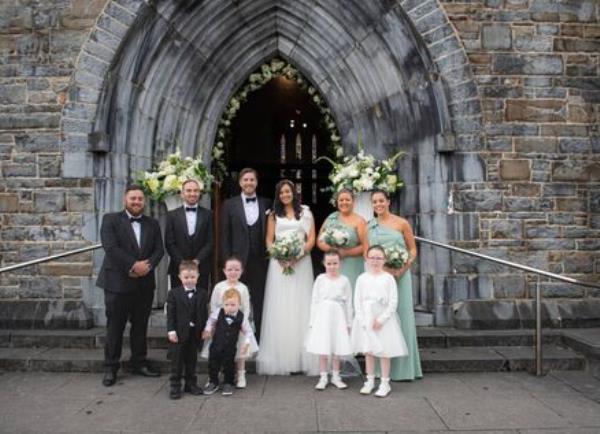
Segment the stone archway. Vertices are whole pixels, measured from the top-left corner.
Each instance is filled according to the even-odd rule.
[[[81,52],[62,120],[65,177],[88,177],[94,173],[96,210],[114,210],[120,207],[120,194],[131,172],[151,166],[152,160],[178,138],[185,154],[197,154],[211,148],[219,119],[226,102],[253,69],[263,61],[277,55],[296,65],[326,99],[336,120],[344,143],[352,149],[360,132],[369,151],[380,156],[402,149],[410,153],[400,167],[407,185],[400,197],[400,211],[412,219],[419,235],[443,241],[461,238],[462,216],[451,220],[446,214],[448,195],[452,181],[484,179],[480,163],[467,152],[481,148],[481,107],[465,53],[437,0],[374,1],[262,0],[224,1],[110,0]],[[418,303],[435,314],[438,324],[448,323],[448,307],[442,304],[445,276],[449,274],[450,262],[446,253],[421,248],[419,280],[416,290]]]

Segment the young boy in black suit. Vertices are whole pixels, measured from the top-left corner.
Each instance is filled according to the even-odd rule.
[[[240,351],[240,356],[247,356],[253,332],[248,320],[240,309],[241,299],[239,291],[233,287],[223,292],[223,307],[217,311],[212,312],[206,324],[203,335],[204,339],[212,338],[209,351],[209,382],[204,389],[204,394],[210,395],[219,390],[219,373],[222,367],[224,376],[224,384],[222,390],[222,395],[232,395],[235,373],[235,359],[238,341],[241,332],[244,338]]]
[[[181,261],[179,268],[179,278],[183,285],[172,289],[168,292],[167,303],[167,319],[168,337],[170,344],[169,352],[171,357],[170,399],[179,399],[181,395],[181,378],[185,376],[185,383],[184,392],[194,395],[202,395],[202,389],[198,386],[196,373],[197,357],[197,352],[202,342],[200,334],[207,320],[207,293],[205,289],[195,287],[199,276],[197,264],[193,261]]]

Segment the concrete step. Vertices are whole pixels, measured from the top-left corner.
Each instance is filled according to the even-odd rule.
[[[426,349],[421,349],[422,365],[424,373],[441,372],[487,372],[510,371],[527,371],[533,369],[534,355],[531,347],[469,347]],[[103,349],[72,349],[40,347],[41,348],[0,348],[0,369],[7,371],[90,372],[103,372]],[[580,370],[585,368],[585,358],[570,350],[553,345],[544,346],[544,370]],[[169,371],[169,362],[166,357],[167,351],[163,349],[151,349],[148,355],[152,362],[165,373]],[[207,373],[207,363],[203,359],[198,365],[199,372]],[[247,365],[248,372],[255,372],[255,363],[251,360]],[[123,361],[129,359],[128,351],[124,351]]]
[[[482,347],[493,346],[533,346],[534,340],[534,330],[460,330],[448,328],[420,327],[417,329],[420,348]],[[72,348],[103,348],[104,343],[105,329],[101,327],[84,330],[42,330],[38,329],[22,330],[0,330],[0,347],[24,348],[39,347]],[[561,330],[550,329],[542,331],[544,344],[560,344],[567,332],[574,342],[579,336],[586,336],[594,334],[581,329]],[[148,347],[152,349],[166,349],[168,345],[165,328],[150,327],[148,331]],[[128,330],[124,337],[124,345],[129,346]],[[597,329],[589,329],[599,333]],[[595,344],[600,348],[600,343]]]

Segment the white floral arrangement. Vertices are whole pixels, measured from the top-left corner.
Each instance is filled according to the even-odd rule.
[[[337,227],[332,225],[328,225],[321,233],[319,239],[323,242],[334,248],[346,248],[348,245],[350,239],[350,235],[346,229],[341,227]]]
[[[402,246],[398,245],[391,245],[389,246],[384,246],[386,258],[385,266],[389,268],[395,269],[399,269],[405,266],[409,259],[409,254],[407,250]]]
[[[334,161],[326,157],[318,158],[328,161],[332,166],[332,170],[329,175],[329,179],[332,184],[331,189],[335,194],[345,188],[357,193],[379,189],[390,193],[394,193],[404,185],[402,179],[397,175],[396,168],[396,160],[405,152],[399,152],[390,158],[383,160],[378,160],[373,156],[365,153],[362,148],[362,144],[359,137],[359,152],[355,155],[343,157],[339,162]]]
[[[296,82],[300,88],[309,94],[323,117],[323,121],[333,147],[336,158],[341,158],[343,151],[340,135],[338,131],[333,117],[323,97],[319,95],[317,89],[306,80],[297,69],[288,63],[278,58],[274,58],[260,66],[255,72],[250,75],[247,81],[229,101],[219,122],[214,146],[212,152],[213,167],[218,179],[222,179],[227,167],[224,160],[228,143],[230,139],[232,123],[243,103],[247,101],[249,94],[259,89],[272,79],[279,76],[283,76]]]
[[[268,250],[269,256],[274,259],[285,262],[300,258],[304,252],[304,243],[299,234],[293,230],[289,232],[285,232],[277,236],[270,248]],[[295,273],[292,265],[288,265],[283,267],[283,275],[291,275]]]
[[[136,175],[135,182],[142,186],[147,197],[157,201],[163,201],[166,196],[178,194],[181,191],[182,185],[186,180],[192,179],[198,182],[200,189],[202,193],[210,191],[214,178],[202,161],[201,157],[194,158],[190,157],[182,157],[181,152],[178,148],[176,152],[169,155],[162,161],[158,165],[154,171],[146,171],[140,172]]]

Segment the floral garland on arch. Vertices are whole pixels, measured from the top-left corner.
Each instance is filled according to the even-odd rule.
[[[295,67],[277,57],[259,66],[256,71],[251,74],[246,82],[230,100],[219,122],[215,142],[212,152],[213,172],[219,180],[223,179],[227,167],[224,160],[228,143],[231,139],[231,126],[242,104],[247,101],[249,94],[259,89],[275,77],[282,76],[296,82],[300,88],[309,94],[323,117],[323,121],[333,147],[334,155],[338,158],[343,157],[343,148],[340,135],[331,112],[325,101],[318,93],[317,89],[308,82]]]
[[[190,157],[182,157],[179,147],[174,153],[170,154],[162,161],[157,165],[155,171],[142,171],[137,173],[135,177],[135,182],[143,188],[146,196],[155,201],[164,201],[167,196],[173,196],[178,194],[181,190],[182,184],[187,180],[193,179],[198,182],[200,189],[202,193],[210,192],[214,178],[204,164],[201,157],[194,158]]]

